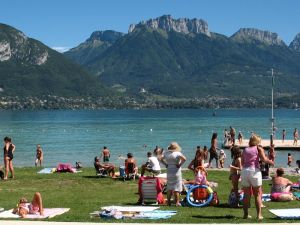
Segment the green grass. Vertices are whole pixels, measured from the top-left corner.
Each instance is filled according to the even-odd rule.
[[[19,199],[24,196],[31,200],[34,192],[41,192],[44,202],[44,206],[48,208],[55,207],[61,207],[72,208],[69,212],[63,215],[55,217],[51,221],[114,222],[117,220],[104,220],[97,218],[90,218],[89,213],[100,209],[101,206],[116,205],[133,205],[138,201],[137,188],[137,181],[121,181],[108,178],[95,178],[93,169],[89,168],[85,168],[82,173],[74,174],[37,174],[37,169],[33,168],[16,168],[16,180],[0,181],[0,207],[7,209],[15,207]],[[246,220],[242,220],[242,209],[232,209],[225,206],[231,186],[230,182],[228,179],[229,172],[219,171],[210,171],[208,177],[210,181],[214,181],[219,183],[219,187],[214,189],[218,192],[220,200],[220,206],[216,207],[197,208],[181,207],[172,207],[162,206],[161,210],[178,210],[177,215],[167,220],[156,221],[148,220],[122,220],[122,222],[134,222],[138,223],[142,222],[189,223],[252,223],[257,222],[256,219]],[[286,203],[269,202],[264,204],[268,207],[263,209],[264,222],[293,222],[295,221],[278,220],[267,210],[278,208],[295,208],[299,207],[299,201],[295,201]],[[267,193],[270,189],[269,182],[264,182],[264,191]],[[253,201],[249,214],[255,217],[255,209]],[[184,178],[192,178],[191,172],[184,172]],[[290,179],[296,181],[298,177],[291,177]]]

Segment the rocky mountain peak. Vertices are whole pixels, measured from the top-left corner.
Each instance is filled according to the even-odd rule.
[[[289,47],[294,50],[300,52],[300,33],[298,33],[290,44]]]
[[[49,54],[46,48],[42,47],[37,41],[34,41],[26,36],[25,34],[18,30],[5,24],[0,24],[0,62],[6,61],[14,59],[34,65],[41,65],[47,62]]]
[[[257,29],[251,28],[240,28],[236,33],[231,36],[231,39],[236,40],[234,41],[245,42],[249,41],[252,39],[256,40],[268,45],[277,45],[284,46],[286,45],[278,35],[277,33],[273,33],[269,31],[265,31]]]
[[[210,37],[211,35],[210,31],[209,31],[207,22],[201,19],[193,19],[183,18],[175,19],[173,18],[169,15],[165,15],[155,19],[151,19],[146,21],[143,21],[138,24],[131,24],[129,28],[129,33],[133,32],[135,29],[141,26],[145,26],[152,29],[161,29],[167,31],[167,32],[172,31],[178,32],[186,34],[191,33],[201,33],[206,35]]]
[[[114,42],[124,35],[123,33],[111,30],[108,30],[104,31],[96,31],[92,33],[90,37],[87,41],[92,41],[97,40],[105,42]]]

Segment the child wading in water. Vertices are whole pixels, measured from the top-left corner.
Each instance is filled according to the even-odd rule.
[[[41,147],[42,146],[38,144],[37,146],[36,155],[35,166],[37,166],[39,162],[40,166],[42,166],[43,158],[43,152]]]
[[[109,149],[105,146],[104,146],[102,151],[101,156],[103,159],[104,164],[105,162],[109,162],[110,157],[110,153]]]
[[[289,152],[288,154],[288,160],[287,164],[290,168],[291,167],[293,160],[292,156]]]
[[[236,203],[235,203],[234,207],[238,207],[239,198],[239,194],[238,189],[239,191],[238,184],[240,177],[240,173],[242,168],[241,159],[241,155],[242,153],[239,147],[238,146],[234,146],[232,149],[232,156],[233,160],[230,166],[230,174],[229,179],[231,180],[232,184],[232,190],[235,194]]]

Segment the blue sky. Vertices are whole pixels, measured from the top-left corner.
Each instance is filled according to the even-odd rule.
[[[167,14],[171,15],[175,18],[183,17],[194,18],[200,18],[207,21],[211,31],[223,34],[229,36],[242,27],[253,27],[278,33],[281,38],[288,44],[292,41],[296,34],[300,32],[300,1],[296,0],[148,0],[150,1],[142,0],[1,0],[0,22],[13,26],[22,31],[28,36],[39,40],[51,47],[74,47],[88,38],[93,31],[111,29],[126,33],[130,24]]]

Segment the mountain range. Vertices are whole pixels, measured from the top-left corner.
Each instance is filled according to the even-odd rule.
[[[299,94],[300,76],[300,35],[299,33],[288,47],[276,33],[250,28],[242,28],[230,37],[210,31],[208,25],[204,20],[183,18],[175,19],[168,15],[130,25],[128,33],[124,34],[113,31],[94,32],[89,39],[78,46],[65,53],[66,56],[83,66],[107,85],[123,92],[136,93],[142,88],[152,94],[179,97],[230,96],[247,96],[262,97],[269,94],[271,85],[271,68],[275,70],[277,96],[290,96]]]
[[[0,84],[1,96],[39,96],[46,95],[69,96],[94,96],[103,95],[108,89],[99,82],[97,78],[89,73],[81,66],[71,61],[61,54],[55,51],[38,41],[28,37],[22,32],[12,27],[5,24],[0,24]]]
[[[263,101],[268,100],[271,86],[271,67],[275,73],[276,98],[288,99],[299,98],[300,74],[300,33],[288,46],[276,33],[250,28],[241,28],[230,37],[211,31],[207,22],[201,19],[193,19],[183,18],[175,19],[168,15],[164,16],[130,25],[127,33],[110,30],[93,32],[87,40],[63,54],[56,52],[39,41],[28,37],[20,31],[8,25],[0,24],[0,96],[37,96],[46,95],[69,96],[100,96],[115,95],[123,97],[130,96],[143,99],[148,97],[163,98],[194,99],[201,98],[205,99],[224,98],[255,98]]]

